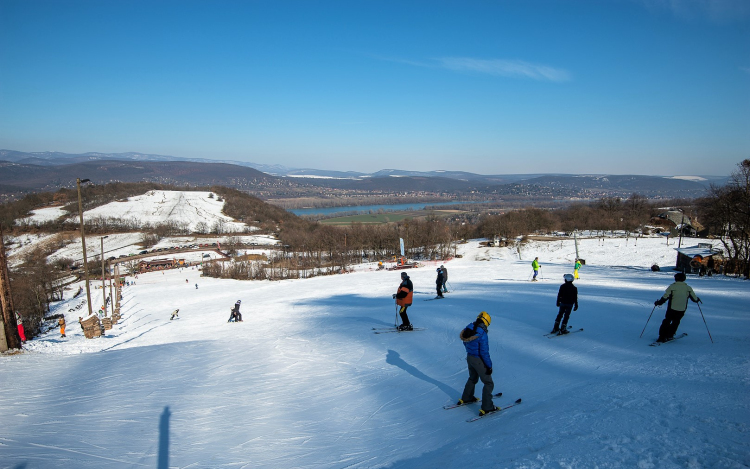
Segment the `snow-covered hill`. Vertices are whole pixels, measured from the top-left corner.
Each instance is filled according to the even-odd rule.
[[[573,241],[530,243],[520,251],[480,247],[476,241],[458,248],[463,257],[446,262],[451,290],[442,301],[422,301],[434,297],[435,264],[411,272],[417,294],[408,316],[426,331],[374,335],[372,328],[393,325],[396,313],[392,298],[400,276],[365,264],[352,274],[277,282],[243,282],[205,278],[195,269],[145,274],[124,290],[123,320],[102,339],[85,340],[77,324],[79,299],[68,298],[52,312],[65,312],[69,327],[65,340],[53,331],[26,344],[24,354],[0,357],[0,468],[97,468],[101,467],[260,468],[496,468],[738,468],[750,466],[749,407],[750,283],[723,277],[687,279],[703,301],[706,324],[692,302],[679,330],[689,336],[661,347],[651,347],[665,307],[655,309],[642,338],[638,338],[657,299],[672,280],[672,271],[651,272],[648,267],[655,262],[668,268],[676,254],[663,238],[580,240],[581,256],[587,260],[578,282],[580,305],[569,324],[585,331],[565,337],[545,338],[556,315],[555,298],[563,274],[572,271]],[[499,405],[523,398],[523,404],[476,423],[465,422],[479,410],[473,406],[446,411],[441,406],[458,399],[467,376],[464,350],[458,332],[484,309],[493,316],[489,336]],[[243,323],[226,323],[235,300],[242,299]],[[542,261],[542,282],[528,282],[533,256]],[[180,308],[180,320],[168,320],[173,309]]]

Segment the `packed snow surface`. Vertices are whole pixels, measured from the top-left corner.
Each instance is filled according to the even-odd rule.
[[[727,277],[687,277],[701,300],[702,314],[692,302],[678,330],[689,336],[659,347],[651,347],[666,308],[652,305],[673,280],[674,246],[663,238],[579,239],[580,255],[587,261],[577,282],[580,308],[571,315],[570,326],[585,330],[565,337],[546,338],[557,312],[554,301],[564,273],[571,272],[575,249],[572,241],[531,242],[522,248],[483,248],[475,240],[458,248],[463,257],[443,262],[449,273],[450,294],[434,302],[435,262],[410,272],[416,289],[409,319],[426,331],[375,335],[372,329],[393,326],[396,312],[392,296],[399,282],[399,272],[376,271],[372,265],[360,265],[355,273],[303,280],[245,282],[204,278],[193,268],[141,275],[123,291],[122,320],[103,338],[86,340],[76,320],[87,307],[71,293],[51,311],[67,315],[67,339],[54,331],[26,343],[22,354],[0,356],[0,468],[381,468],[742,468],[750,466],[750,366],[750,282]],[[446,411],[441,406],[458,400],[468,375],[459,332],[483,310],[492,316],[489,339],[499,406],[523,397],[523,404],[470,424],[465,421],[479,412],[476,404]],[[244,323],[227,323],[229,308],[241,298]],[[537,255],[542,265],[540,282],[530,282],[530,261]],[[169,321],[170,313],[179,307],[179,319]],[[662,272],[651,272],[652,263],[661,264]]]
[[[131,197],[124,201],[118,201],[109,203],[84,212],[84,217],[90,217],[115,218],[123,220],[134,220],[141,224],[145,223],[154,224],[171,222],[185,227],[190,231],[196,231],[196,226],[202,222],[210,229],[219,223],[224,231],[243,231],[246,227],[245,223],[240,223],[221,213],[224,204],[217,196],[210,197],[211,193],[206,192],[174,191],[154,190],[142,195]]]

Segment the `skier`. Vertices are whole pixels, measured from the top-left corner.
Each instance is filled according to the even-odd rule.
[[[22,321],[22,317],[18,311],[15,311],[15,315],[17,324],[17,327],[18,333],[23,344],[24,343],[25,343],[27,339],[26,338],[24,328]]]
[[[228,322],[242,322],[242,315],[240,314],[240,310],[241,300],[237,300],[237,301],[234,306],[231,310],[231,314],[229,319]]]
[[[443,277],[443,293],[447,293],[448,292],[447,287],[448,275],[447,270],[442,264],[440,267],[441,271],[442,269]]]
[[[175,318],[179,318],[178,315],[179,309],[175,309],[171,314],[170,320],[174,320]]]
[[[480,379],[483,384],[481,409],[479,413],[480,416],[499,410],[494,404],[492,399],[494,386],[492,376],[492,363],[489,353],[488,336],[487,328],[490,324],[491,318],[487,312],[482,311],[474,322],[467,325],[461,332],[460,337],[466,349],[469,375],[461,398],[458,402],[459,405],[479,401],[474,395],[475,386]]]
[[[197,289],[198,289],[198,285],[196,282],[195,287]]]
[[[532,281],[537,281],[537,277],[540,267],[540,265],[538,261],[538,257],[535,257],[534,261],[532,263],[532,267],[534,272],[533,276]]]
[[[65,338],[66,337],[65,332],[66,323],[64,317],[60,317],[62,318],[59,318],[58,323],[60,327],[61,338]]]
[[[556,304],[560,309],[554,323],[553,329],[550,333],[568,334],[567,325],[571,312],[578,310],[577,288],[573,285],[574,277],[572,274],[565,274],[564,277],[565,282],[560,286]]]
[[[396,299],[396,303],[399,307],[400,305],[399,314],[402,320],[402,324],[397,328],[400,330],[413,330],[413,327],[409,320],[407,313],[407,308],[412,305],[413,291],[413,284],[406,272],[402,272],[401,275],[402,282],[399,286],[397,293],[392,296]]]
[[[441,268],[437,268],[436,288],[437,294],[436,299],[440,298],[444,298],[442,291],[444,280],[443,274]]]
[[[573,273],[574,279],[579,279],[579,271],[582,265],[582,264],[578,258],[575,259],[574,270],[574,275]]]
[[[660,327],[657,342],[665,342],[673,338],[686,311],[688,303],[688,299],[696,303],[701,303],[700,299],[689,285],[685,283],[686,277],[684,273],[680,272],[674,276],[675,282],[670,285],[666,290],[663,296],[654,303],[655,307],[661,305],[669,301],[665,317]]]

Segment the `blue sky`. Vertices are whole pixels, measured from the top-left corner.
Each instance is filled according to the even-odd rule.
[[[0,148],[25,151],[102,152],[137,152],[341,170],[372,171],[385,168],[417,170],[463,170],[487,174],[556,172],[575,173],[725,175],[750,154],[750,2],[743,0],[451,1],[130,1],[0,0]]]

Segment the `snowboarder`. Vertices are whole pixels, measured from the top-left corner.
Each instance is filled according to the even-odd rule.
[[[582,264],[578,258],[575,259],[574,270],[574,275],[573,273],[574,279],[579,279],[579,271],[582,265]]]
[[[398,289],[397,293],[392,296],[396,299],[396,303],[399,307],[400,305],[399,314],[403,323],[397,328],[400,330],[413,330],[413,327],[409,321],[407,313],[407,308],[412,305],[413,293],[413,284],[406,272],[401,272],[401,277],[402,281]]]
[[[443,277],[443,286],[442,284],[443,289],[443,293],[447,293],[448,292],[447,287],[448,275],[447,270],[442,264],[440,267],[441,271],[442,269]]]
[[[436,299],[440,298],[444,298],[442,291],[444,279],[443,275],[442,270],[441,268],[437,268],[436,288],[437,294]]]
[[[62,317],[58,319],[58,323],[60,327],[61,338],[65,338],[66,337],[65,332],[66,323],[64,317]]]
[[[24,328],[22,321],[22,317],[18,311],[15,311],[15,315],[17,324],[17,327],[18,333],[23,344],[24,343],[25,343],[27,339],[26,338]]]
[[[532,281],[537,281],[537,276],[539,272],[540,266],[540,265],[538,261],[538,257],[535,257],[534,261],[532,262],[533,276]]]
[[[662,297],[653,303],[657,307],[668,301],[668,307],[663,321],[660,327],[657,342],[665,342],[673,338],[686,311],[688,303],[688,299],[696,303],[701,303],[700,299],[689,285],[685,283],[686,277],[684,273],[680,272],[674,276],[675,282],[668,287]]]
[[[179,318],[178,315],[179,309],[175,309],[171,314],[170,320],[174,320],[175,318]]]
[[[240,312],[240,310],[241,300],[237,300],[237,301],[234,306],[231,310],[230,318],[229,318],[228,322],[242,322],[242,316]]]
[[[459,405],[479,401],[474,395],[475,386],[480,379],[483,383],[480,416],[499,410],[492,401],[494,385],[492,377],[492,362],[489,354],[488,335],[487,329],[491,321],[490,315],[483,310],[474,322],[469,324],[461,331],[460,336],[466,350],[469,375],[461,398],[458,402]]]
[[[560,286],[556,304],[560,309],[554,323],[553,329],[550,333],[568,334],[567,325],[571,312],[578,310],[577,288],[573,285],[574,277],[572,274],[565,274],[564,277],[565,282]]]

